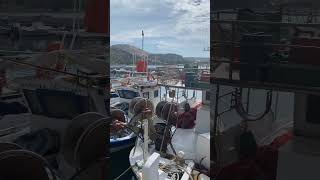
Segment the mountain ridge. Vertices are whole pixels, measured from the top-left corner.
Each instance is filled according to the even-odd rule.
[[[184,57],[178,54],[170,53],[165,53],[161,54],[157,53],[151,53],[131,45],[127,44],[115,44],[117,45],[112,45],[110,48],[110,63],[115,65],[118,64],[132,64],[134,60],[134,55],[135,53],[135,58],[136,60],[143,59],[148,56],[149,64],[183,64],[197,62],[208,62],[209,64],[209,58],[193,57]]]

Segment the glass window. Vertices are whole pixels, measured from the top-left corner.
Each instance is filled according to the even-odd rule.
[[[130,99],[132,99],[136,97],[139,97],[139,93],[134,91],[128,90],[118,90],[118,93],[121,98]]]
[[[149,98],[149,92],[145,92],[144,94],[143,92],[143,98]]]
[[[28,103],[30,109],[33,114],[42,114],[43,112],[43,110],[39,101],[39,99],[35,91],[33,90],[23,90],[24,95]]]
[[[40,90],[36,90],[36,92],[39,98],[41,104],[43,108],[43,112],[46,116],[50,117],[63,118],[71,119],[80,114],[86,112],[90,111],[89,106],[89,101],[88,97],[84,96],[76,95],[72,92],[68,92],[52,90],[38,89]]]
[[[157,90],[155,91],[154,92],[154,98],[158,97],[159,95],[159,91]]]
[[[119,95],[115,93],[111,93],[111,98],[115,98],[119,97]]]
[[[320,96],[313,95],[309,95],[307,99],[308,101],[307,107],[307,111],[306,118],[307,122],[315,124],[320,124],[320,121],[318,117],[319,108],[320,102],[319,104],[320,100]]]
[[[210,92],[208,91],[206,91],[206,100],[210,101]]]

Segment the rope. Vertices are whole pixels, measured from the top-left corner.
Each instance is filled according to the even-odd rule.
[[[76,15],[74,15],[73,20],[73,24],[72,28],[73,36],[69,49],[72,49],[75,37],[75,33],[76,23]],[[73,12],[76,13],[77,9],[76,5],[77,7],[77,0],[74,0],[73,7]]]
[[[131,169],[137,166],[136,163],[135,165],[131,166],[128,168],[117,177],[113,180],[118,180],[123,176]]]
[[[170,105],[170,107],[169,112],[166,119],[167,123],[166,121],[166,126],[163,137],[160,148],[160,153],[162,151],[164,140],[167,132],[169,120],[169,116],[170,117],[173,104],[172,102]]]
[[[59,73],[67,75],[69,75],[82,78],[87,79],[91,79],[87,77],[89,76],[85,76],[81,75],[68,72],[55,69],[51,68],[44,67],[36,65],[30,64],[32,63],[21,62],[16,60],[10,59],[3,59],[3,60],[12,62],[16,64],[21,65],[32,67],[32,68],[45,70]],[[99,76],[102,77],[109,77],[109,75],[105,75],[107,76]]]
[[[177,164],[178,167],[180,168],[189,175],[189,179],[194,180],[191,174],[183,167]]]
[[[142,140],[143,140],[143,136],[142,138],[138,132],[134,132],[136,131],[134,130],[130,127],[128,126],[126,126],[124,127],[131,131],[138,137]]]

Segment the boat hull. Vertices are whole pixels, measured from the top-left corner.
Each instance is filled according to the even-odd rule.
[[[136,139],[136,137],[134,136],[130,136],[128,137],[120,138],[116,140],[112,139],[110,139],[110,153],[114,153],[129,147],[134,146]]]

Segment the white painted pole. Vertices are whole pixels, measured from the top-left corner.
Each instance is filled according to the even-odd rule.
[[[149,140],[148,131],[149,131],[148,124],[148,119],[144,119],[144,149],[143,154],[144,152],[143,156],[144,158],[144,162],[146,162],[149,156],[148,147]]]

